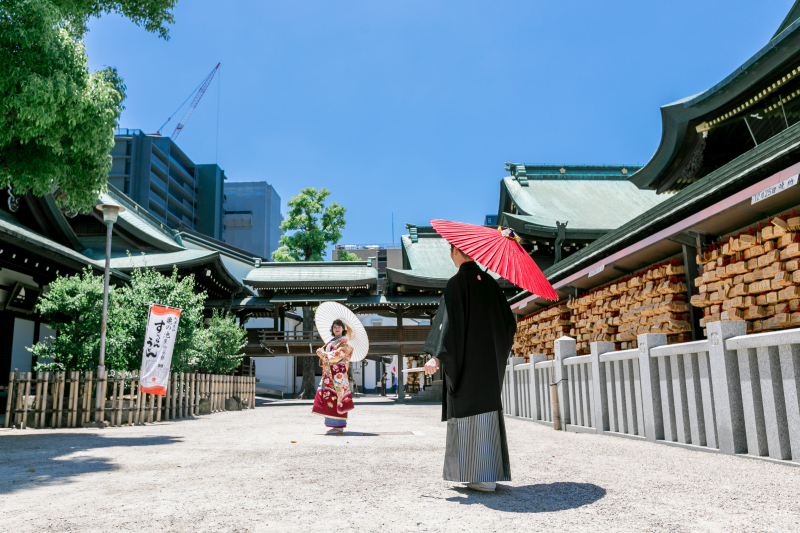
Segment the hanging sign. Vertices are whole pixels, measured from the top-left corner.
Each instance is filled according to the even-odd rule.
[[[588,273],[588,277],[592,277],[598,274],[604,270],[605,266],[606,265],[602,265],[592,270]]]
[[[143,393],[165,396],[168,384],[171,361],[181,310],[151,304],[146,331],[140,375],[140,386]]]
[[[751,205],[768,198],[793,186],[798,185],[798,174],[791,177],[756,194],[751,196]]]

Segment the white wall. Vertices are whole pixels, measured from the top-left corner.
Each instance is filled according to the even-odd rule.
[[[259,380],[257,384],[258,387],[266,388],[283,391],[285,395],[292,393],[291,385],[292,381],[292,374],[294,370],[294,357],[283,356],[281,357],[263,357],[255,358],[256,368],[256,376]]]

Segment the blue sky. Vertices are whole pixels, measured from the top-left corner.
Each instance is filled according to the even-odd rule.
[[[222,68],[177,141],[196,163],[220,163],[231,181],[269,181],[285,201],[307,186],[330,188],[333,199],[348,208],[346,229],[341,243],[391,243],[393,212],[395,241],[405,232],[404,222],[424,224],[433,217],[481,224],[485,214],[496,213],[504,162],[554,164],[645,164],[656,149],[661,136],[660,106],[714,86],[766,44],[794,2],[789,0],[755,3],[736,0],[607,1],[338,1],[179,0],[169,41],[164,41],[119,17],[106,16],[91,22],[86,44],[91,69],[116,65],[128,86],[121,126],[154,132],[220,61]],[[181,116],[180,112],[165,130],[168,135]]]

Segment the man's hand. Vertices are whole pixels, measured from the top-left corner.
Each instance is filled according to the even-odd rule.
[[[424,366],[424,371],[425,375],[433,375],[438,369],[439,365],[439,361],[436,357],[432,357]]]

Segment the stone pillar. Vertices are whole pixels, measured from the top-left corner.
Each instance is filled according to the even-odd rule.
[[[609,431],[609,415],[608,411],[605,366],[600,360],[600,355],[609,352],[614,351],[614,343],[610,342],[593,342],[589,344],[592,364],[593,396],[593,419],[597,434],[601,434],[605,431]]]
[[[645,438],[651,442],[664,439],[663,416],[661,401],[660,385],[657,359],[650,356],[650,349],[667,344],[666,334],[643,334],[638,336],[639,364],[643,416],[645,429]]]
[[[786,406],[778,346],[757,347],[759,373],[760,377],[763,409],[769,456],[774,459],[787,460],[792,458],[790,447]]]
[[[543,407],[540,402],[540,385],[536,375],[535,364],[546,360],[546,354],[530,354],[530,361],[531,365],[529,370],[530,374],[530,383],[532,407],[531,414],[533,420],[543,420]],[[544,391],[548,394],[549,394],[549,391]]]
[[[731,455],[737,453],[743,453],[747,451],[747,446],[741,388],[738,359],[736,351],[726,349],[725,341],[730,338],[746,334],[745,321],[721,321],[709,323],[707,327],[709,342],[709,363],[711,371],[719,447],[719,452]]]
[[[793,461],[800,462],[800,345],[792,344],[790,345],[780,345],[779,352],[784,394],[786,405],[787,425]]]
[[[514,368],[516,365],[523,364],[525,360],[521,357],[509,357],[507,363],[507,367],[510,368],[509,384],[510,400],[510,407],[511,413],[505,413],[514,416],[520,416],[520,408],[517,402],[517,388],[516,377],[514,372]]]
[[[567,380],[567,373],[563,363],[565,359],[576,356],[576,340],[570,337],[565,336],[554,341],[554,350],[555,354],[553,367],[555,383],[557,384],[557,390],[559,406],[559,412],[562,428],[571,423],[570,417],[569,400],[569,392]]]

